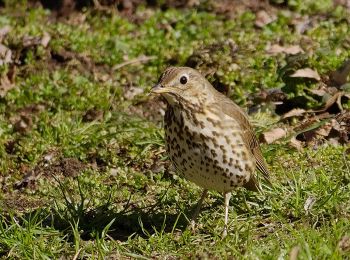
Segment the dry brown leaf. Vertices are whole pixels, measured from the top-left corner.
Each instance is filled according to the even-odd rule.
[[[34,46],[41,45],[46,48],[51,39],[51,36],[46,32],[44,32],[42,37],[38,36],[29,36],[27,35],[22,38],[22,41],[23,47],[29,47]]]
[[[4,76],[0,78],[0,97],[5,97],[8,91],[14,88],[15,86],[8,77],[9,76],[5,75]]]
[[[260,28],[261,28],[270,23],[276,20],[277,17],[275,15],[271,15],[266,12],[267,11],[261,10],[257,12],[256,15],[255,25]]]
[[[47,47],[51,39],[51,36],[46,32],[44,32],[40,42],[41,45],[45,48]]]
[[[299,151],[302,151],[303,147],[302,142],[298,140],[294,137],[292,138],[291,139],[289,143],[290,145],[291,146],[295,148]]]
[[[0,44],[2,41],[5,37],[11,30],[11,27],[7,25],[1,28],[0,29]]]
[[[309,91],[313,94],[318,95],[316,96],[321,96],[321,97],[327,94],[326,90],[324,89],[312,89]]]
[[[345,252],[350,251],[350,236],[346,235],[345,236],[344,235],[338,243],[338,246],[341,251]]]
[[[282,115],[281,119],[284,119],[292,117],[297,117],[302,115],[306,113],[307,111],[303,109],[299,108],[295,108]]]
[[[3,66],[1,65],[12,63],[12,52],[9,48],[4,45],[3,46],[0,42],[0,66]]]
[[[264,143],[270,144],[279,139],[286,137],[287,133],[284,129],[280,128],[275,128],[263,133],[261,136],[261,141],[266,142]]]
[[[302,48],[298,45],[285,46],[281,46],[277,44],[272,44],[267,50],[268,53],[273,54],[277,54],[282,53],[296,55],[294,54],[302,53],[304,52]]]
[[[338,92],[336,93],[326,101],[326,103],[323,108],[319,110],[315,110],[315,112],[320,112],[327,111],[333,104],[337,104],[338,107],[341,112],[343,109],[341,102],[341,98],[344,94],[344,92]]]
[[[326,124],[325,126],[316,130],[315,129],[315,134],[320,135],[318,136],[328,137],[329,134],[332,128],[333,127],[329,124]]]
[[[310,68],[303,68],[305,69],[300,69],[294,72],[290,77],[303,78],[309,78],[314,79],[318,81],[321,79],[317,71],[314,70]]]
[[[347,81],[347,79],[350,73],[350,59],[348,59],[342,64],[340,68],[339,68],[335,71],[331,72],[330,77],[331,80],[336,84],[340,86],[346,83]]]

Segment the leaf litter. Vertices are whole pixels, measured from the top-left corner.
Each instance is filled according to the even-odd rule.
[[[347,85],[347,79],[350,72],[350,63],[348,59],[335,71],[330,73],[332,79],[326,84],[319,84],[319,88],[309,90],[310,94],[317,96],[323,100],[323,107],[307,109],[297,107],[291,107],[290,110],[280,115],[280,122],[283,123],[284,128],[278,127],[269,130],[265,132],[260,136],[260,140],[267,143],[273,143],[281,140],[288,140],[289,145],[299,150],[306,146],[316,147],[321,144],[327,143],[335,145],[342,145],[350,143],[350,112],[349,108],[350,96],[350,92],[342,90],[341,86]],[[318,81],[322,79],[317,72],[309,68],[306,68],[295,71],[290,77],[311,78]],[[298,124],[293,123],[293,118],[298,118]],[[272,99],[267,96],[265,102]],[[285,99],[278,100],[283,103]],[[290,123],[289,126],[284,123]]]

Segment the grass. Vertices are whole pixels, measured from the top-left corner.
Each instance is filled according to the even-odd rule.
[[[149,13],[149,20],[133,22],[118,14],[87,9],[74,15],[68,20],[54,19],[50,11],[31,7],[25,0],[14,3],[5,0],[6,5],[0,9],[0,29],[9,24],[11,30],[1,43],[12,50],[14,63],[0,66],[1,77],[5,77],[16,67],[13,80],[14,87],[0,99],[0,257],[13,259],[92,258],[162,258],[213,258],[284,259],[294,252],[301,259],[345,259],[349,257],[350,250],[345,241],[350,235],[350,162],[346,146],[327,144],[296,151],[283,142],[271,145],[263,145],[263,152],[272,173],[271,180],[274,186],[260,194],[238,189],[231,200],[229,231],[228,238],[220,239],[223,223],[223,197],[212,191],[200,214],[198,231],[194,232],[187,228],[188,219],[201,193],[200,188],[172,174],[164,148],[162,122],[158,103],[149,101],[147,93],[163,69],[170,64],[183,65],[191,54],[202,47],[232,39],[240,49],[228,62],[225,52],[214,55],[212,63],[220,69],[220,80],[232,88],[231,98],[243,106],[250,104],[247,95],[260,90],[287,86],[281,73],[290,67],[309,66],[324,75],[338,67],[349,54],[349,26],[348,11],[341,7],[331,8],[330,1],[309,2],[293,1],[284,9],[276,9],[277,20],[261,29],[254,25],[255,13],[247,9],[232,20],[205,10],[201,11],[139,7],[134,15],[139,16]],[[266,45],[279,43],[300,45],[305,51],[301,64],[289,64],[285,55],[272,56],[266,52]],[[288,89],[288,96],[307,96],[310,106],[319,105],[318,101],[307,95],[307,90],[318,86],[313,82],[303,82]],[[252,116],[260,132],[273,126],[277,119],[271,109]],[[308,15],[315,21],[305,33],[299,34],[290,29],[294,15]],[[51,38],[47,47],[35,43],[26,45],[25,39],[41,38],[47,32]],[[142,56],[156,57],[144,63],[112,67]],[[133,88],[141,89],[139,95],[129,99],[126,93]],[[34,177],[23,182],[26,174]]]

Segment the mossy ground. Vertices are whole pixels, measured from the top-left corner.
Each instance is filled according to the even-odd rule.
[[[12,81],[13,87],[0,100],[0,256],[4,258],[23,259],[86,258],[210,258],[284,259],[297,252],[299,259],[340,259],[349,257],[350,215],[350,165],[345,146],[328,144],[298,151],[283,143],[263,146],[263,152],[271,171],[273,187],[260,194],[238,189],[231,200],[229,234],[227,238],[221,239],[223,223],[223,197],[214,191],[206,201],[198,222],[199,226],[196,232],[187,229],[188,219],[202,191],[195,185],[169,173],[169,163],[164,150],[162,123],[158,104],[148,100],[147,92],[167,65],[182,65],[197,48],[232,38],[242,52],[235,58],[236,68],[223,75],[223,79],[233,90],[230,97],[243,106],[248,103],[247,94],[266,88],[285,87],[280,72],[287,63],[284,55],[272,56],[266,52],[266,47],[273,43],[298,44],[306,51],[304,61],[322,75],[337,68],[350,54],[349,12],[343,7],[334,8],[330,1],[291,1],[290,5],[276,9],[276,20],[262,28],[253,25],[257,14],[247,9],[232,19],[203,10],[198,12],[191,8],[162,10],[143,6],[138,7],[134,17],[149,17],[136,22],[131,21],[115,12],[102,11],[88,8],[74,14],[68,19],[56,19],[50,11],[35,7],[23,1],[16,3],[7,0],[6,6],[0,8],[0,29],[8,25],[11,29],[2,42],[12,50],[13,63],[0,66],[2,78],[15,68]],[[273,111],[268,110],[261,114],[251,115],[260,132],[273,126],[264,122],[275,122]],[[312,28],[301,34],[290,29],[295,16],[309,17]],[[305,88],[312,88],[314,83],[306,82],[289,91],[288,95],[305,95]],[[26,44],[26,39],[41,39],[46,33],[51,36],[48,46],[36,43]],[[145,62],[123,63],[143,56],[151,58]],[[142,90],[138,95],[130,97],[126,93],[135,87]],[[316,101],[309,98],[310,106]],[[33,179],[24,179],[26,174]]]

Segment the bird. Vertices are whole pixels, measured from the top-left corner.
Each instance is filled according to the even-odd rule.
[[[151,93],[162,96],[167,104],[164,120],[165,143],[168,155],[176,171],[179,175],[203,188],[203,193],[196,206],[192,219],[193,222],[198,216],[203,202],[207,196],[209,189],[222,193],[224,197],[225,215],[224,221],[223,238],[227,235],[229,204],[232,191],[239,187],[244,187],[249,190],[261,191],[256,172],[257,168],[269,183],[269,171],[261,151],[260,145],[245,111],[230,99],[216,90],[207,79],[196,70],[189,67],[169,67],[161,75],[156,85],[151,89]]]

